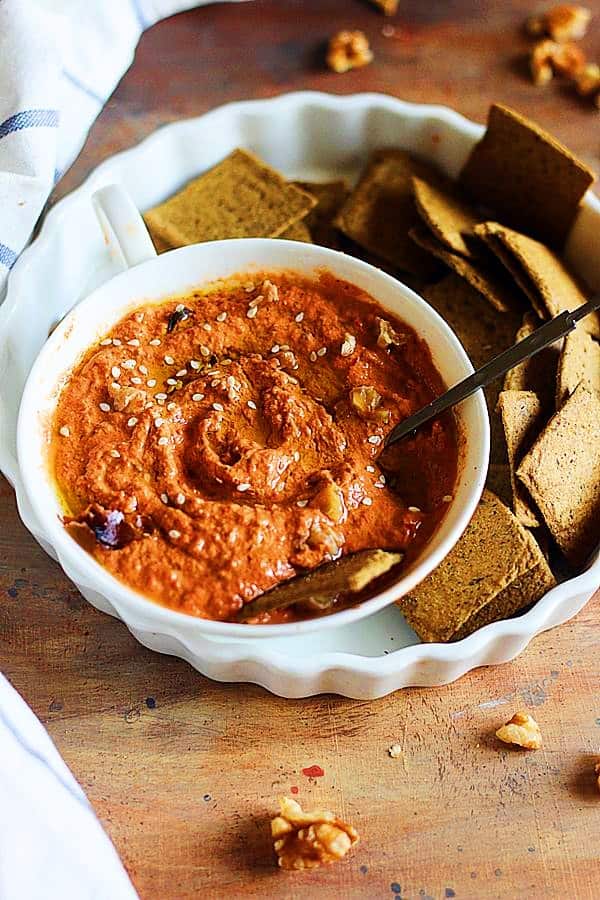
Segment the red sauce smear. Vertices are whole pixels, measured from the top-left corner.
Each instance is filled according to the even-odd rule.
[[[314,777],[312,778],[323,777],[325,774],[323,768],[318,765],[312,765],[312,766],[302,769],[302,774],[307,777]]]

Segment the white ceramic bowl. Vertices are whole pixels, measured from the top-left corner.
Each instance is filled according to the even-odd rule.
[[[114,577],[66,533],[61,521],[61,506],[47,460],[51,418],[61,389],[78,360],[125,315],[142,304],[159,302],[219,279],[262,271],[291,271],[315,277],[323,268],[364,290],[415,330],[428,344],[435,365],[448,387],[474,371],[458,339],[437,312],[405,285],[380,270],[349,255],[315,245],[284,240],[244,239],[197,244],[156,256],[141,217],[123,189],[114,184],[98,192],[94,199],[109,250],[128,268],[76,305],[49,337],[31,370],[22,397],[17,430],[17,452],[27,495],[38,520],[54,546],[63,569],[76,583],[85,583],[108,600],[125,621],[133,617],[155,631],[167,627],[175,631],[248,639],[321,631],[358,620],[399,599],[429,574],[452,548],[470,520],[483,489],[489,456],[489,424],[486,406],[481,391],[464,403],[456,413],[461,440],[458,476],[453,498],[435,533],[419,555],[394,584],[371,599],[328,616],[291,623],[270,625],[248,625],[202,619],[156,604]]]

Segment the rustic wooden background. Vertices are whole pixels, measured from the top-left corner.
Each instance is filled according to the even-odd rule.
[[[10,487],[0,481],[0,666],[41,718],[96,809],[144,900],[192,897],[304,897],[501,898],[597,898],[600,894],[600,802],[591,767],[600,749],[600,595],[572,622],[537,638],[514,664],[474,672],[445,689],[407,690],[377,702],[355,702],[331,696],[284,702],[253,686],[212,684],[179,660],[158,656],[139,646],[121,624],[89,607],[19,523]],[[362,0],[255,0],[249,4],[208,6],[163,22],[143,36],[135,62],[96,123],[81,156],[59,186],[57,197],[72,189],[105,156],[134,144],[162,123],[203,112],[223,102],[305,88],[337,92],[384,91],[405,99],[448,104],[481,121],[491,100],[501,100],[536,118],[596,168],[600,167],[599,115],[558,84],[538,90],[526,80],[522,56],[526,43],[520,30],[528,3],[478,0],[401,0],[401,13],[388,22]],[[363,842],[345,863],[307,875],[283,874],[273,866],[267,825],[277,795],[296,788],[299,801],[326,804],[357,825]],[[369,68],[344,75],[329,73],[322,67],[323,46],[333,27],[361,27],[371,38],[376,60]],[[531,709],[543,728],[545,749],[531,754],[503,750],[491,735],[519,706]],[[600,60],[600,26],[585,40],[591,55]],[[301,770],[314,763],[323,767],[324,777],[308,779]],[[393,761],[386,752],[394,741],[404,746],[404,758]],[[381,34],[386,23],[396,26],[393,38]],[[600,2],[588,3],[600,23]]]

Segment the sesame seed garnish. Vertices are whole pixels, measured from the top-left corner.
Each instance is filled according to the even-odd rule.
[[[372,465],[367,465],[366,467],[366,471],[370,473],[375,473],[376,470],[375,469]]]
[[[187,371],[185,368],[176,372],[176,377],[183,377],[187,375]]]
[[[112,389],[116,390],[117,391],[121,389],[121,385],[117,382],[112,382],[111,385]]]
[[[442,502],[448,503],[452,501],[453,497],[452,495],[444,495],[442,499],[444,501]]]
[[[157,382],[156,379],[152,378],[147,381],[147,386],[151,388],[155,386]]]
[[[110,412],[111,408],[109,404],[105,402],[100,402],[99,405],[100,410],[104,412]]]
[[[165,505],[169,503],[169,498],[167,494],[165,493],[161,493],[160,498],[163,503]]]
[[[130,379],[132,384],[138,385],[142,384],[142,379],[139,377],[135,376]]]
[[[257,306],[252,306],[254,307],[249,307],[246,314],[249,319],[255,318],[257,313]]]
[[[169,529],[168,535],[170,538],[175,540],[181,537],[181,532],[175,529],[171,529],[170,531]]]
[[[166,381],[167,384],[172,386],[177,384],[177,379],[173,378],[167,378]]]
[[[241,492],[245,492],[251,488],[251,484],[249,483],[239,483],[237,486],[237,490]]]
[[[217,402],[213,402],[212,406],[215,411],[221,412],[225,411],[223,405]]]
[[[409,506],[408,509],[408,511],[413,512],[421,512],[421,510],[419,507],[413,506]]]
[[[128,345],[136,347],[140,346],[140,341],[136,338],[129,340],[127,342]]]
[[[226,358],[221,361],[221,365],[225,366],[226,367],[231,365],[232,364],[232,360],[228,358]]]
[[[304,312],[300,311],[295,317],[295,322],[300,323],[303,321],[304,317]]]
[[[381,441],[381,437],[377,435],[372,435],[368,437],[368,442],[375,445],[379,444]]]
[[[289,345],[285,344],[281,344],[283,345],[280,345],[280,350],[286,352],[284,351],[289,351],[290,349]]]
[[[167,394],[162,392],[155,394],[155,399],[159,401],[163,401],[167,399]]]
[[[203,400],[205,395],[202,393],[195,393],[192,395],[192,399],[194,402],[198,402],[202,400]]]
[[[372,502],[372,498],[365,496],[362,501],[362,504],[366,506],[371,506],[373,501]]]
[[[170,411],[174,410],[176,407],[176,403],[172,401],[168,403],[166,408]]]
[[[138,420],[135,416],[133,416],[129,418],[127,422],[127,426],[132,428],[133,427],[137,424]]]
[[[164,436],[163,436],[158,439],[158,445],[163,446],[168,445],[169,441],[168,437]]]
[[[294,461],[298,462],[300,459],[300,455],[299,451],[295,450],[293,455]]]
[[[207,346],[203,345],[200,348],[201,355],[205,357],[206,357],[210,356],[211,352],[209,348]]]
[[[110,456],[114,458],[120,458],[121,455],[119,451],[115,449],[111,449],[110,452]]]
[[[104,338],[100,343],[101,346],[107,346],[113,343],[111,338]]]
[[[134,359],[126,359],[122,364],[123,367],[127,369],[131,369],[135,368],[136,364],[136,360]]]
[[[317,356],[322,357],[327,353],[327,348],[325,347],[321,347],[317,352]]]
[[[113,345],[116,346],[121,346],[121,340],[116,338],[113,338],[112,341]]]
[[[317,359],[317,354],[313,351],[312,351],[309,356],[309,358],[311,362],[315,362]]]
[[[174,363],[174,359],[173,357],[169,355],[164,355],[164,360],[165,364],[169,365],[173,365]]]
[[[248,400],[247,402],[247,406],[251,409],[256,411],[257,407],[256,403],[252,400]]]
[[[245,283],[244,288],[245,292],[249,293],[253,291],[255,289],[255,285],[252,283]]]
[[[274,344],[271,348],[271,353],[278,353],[280,349],[280,347],[278,344]]]
[[[165,421],[163,418],[157,417],[154,421],[155,427],[159,428],[163,425]]]
[[[65,426],[61,426],[59,430],[59,434],[64,437],[69,437],[70,435],[70,430],[68,426],[64,425]]]
[[[161,344],[161,340],[159,338],[155,338],[149,341],[149,345],[154,346],[158,346]]]
[[[224,322],[227,317],[227,312],[223,311],[216,316],[216,321],[219,322]]]
[[[111,373],[113,377],[113,378],[117,379],[120,377],[121,371],[119,367],[115,366],[111,368]]]
[[[195,359],[191,359],[193,360],[190,360],[190,366],[193,370],[197,370],[201,367],[201,363]]]
[[[185,495],[183,493],[179,492],[176,497],[176,502],[178,505],[182,505],[185,503],[186,499]]]
[[[205,331],[210,332],[212,331],[212,326],[210,325],[211,324],[207,322],[202,324],[204,325],[202,326]]]
[[[179,312],[183,311],[185,308],[184,304],[183,303],[179,303],[176,307],[176,311]]]
[[[146,375],[148,374],[148,370],[146,366],[142,365],[140,365],[139,368],[139,370],[142,375]]]
[[[386,478],[384,474],[380,475],[378,480],[379,480],[380,483],[385,484],[386,482]]]
[[[302,508],[306,507],[309,501],[306,499],[302,500],[298,500],[297,502],[297,506],[301,508]]]

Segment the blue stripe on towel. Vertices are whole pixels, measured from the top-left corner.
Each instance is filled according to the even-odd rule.
[[[33,109],[20,112],[13,115],[0,124],[0,139],[14,132],[29,128],[46,127],[57,127],[59,122],[59,114],[57,110],[53,109]]]
[[[80,81],[77,77],[63,68],[62,73],[64,76],[71,84],[84,93],[100,105],[104,105],[105,99],[98,94],[86,85]]]
[[[17,254],[12,250],[4,244],[0,243],[0,265],[4,265],[6,268],[11,269],[15,262],[17,258]]]
[[[141,3],[141,0],[131,0],[131,5],[138,23],[142,30],[145,30],[151,24],[144,14]]]

